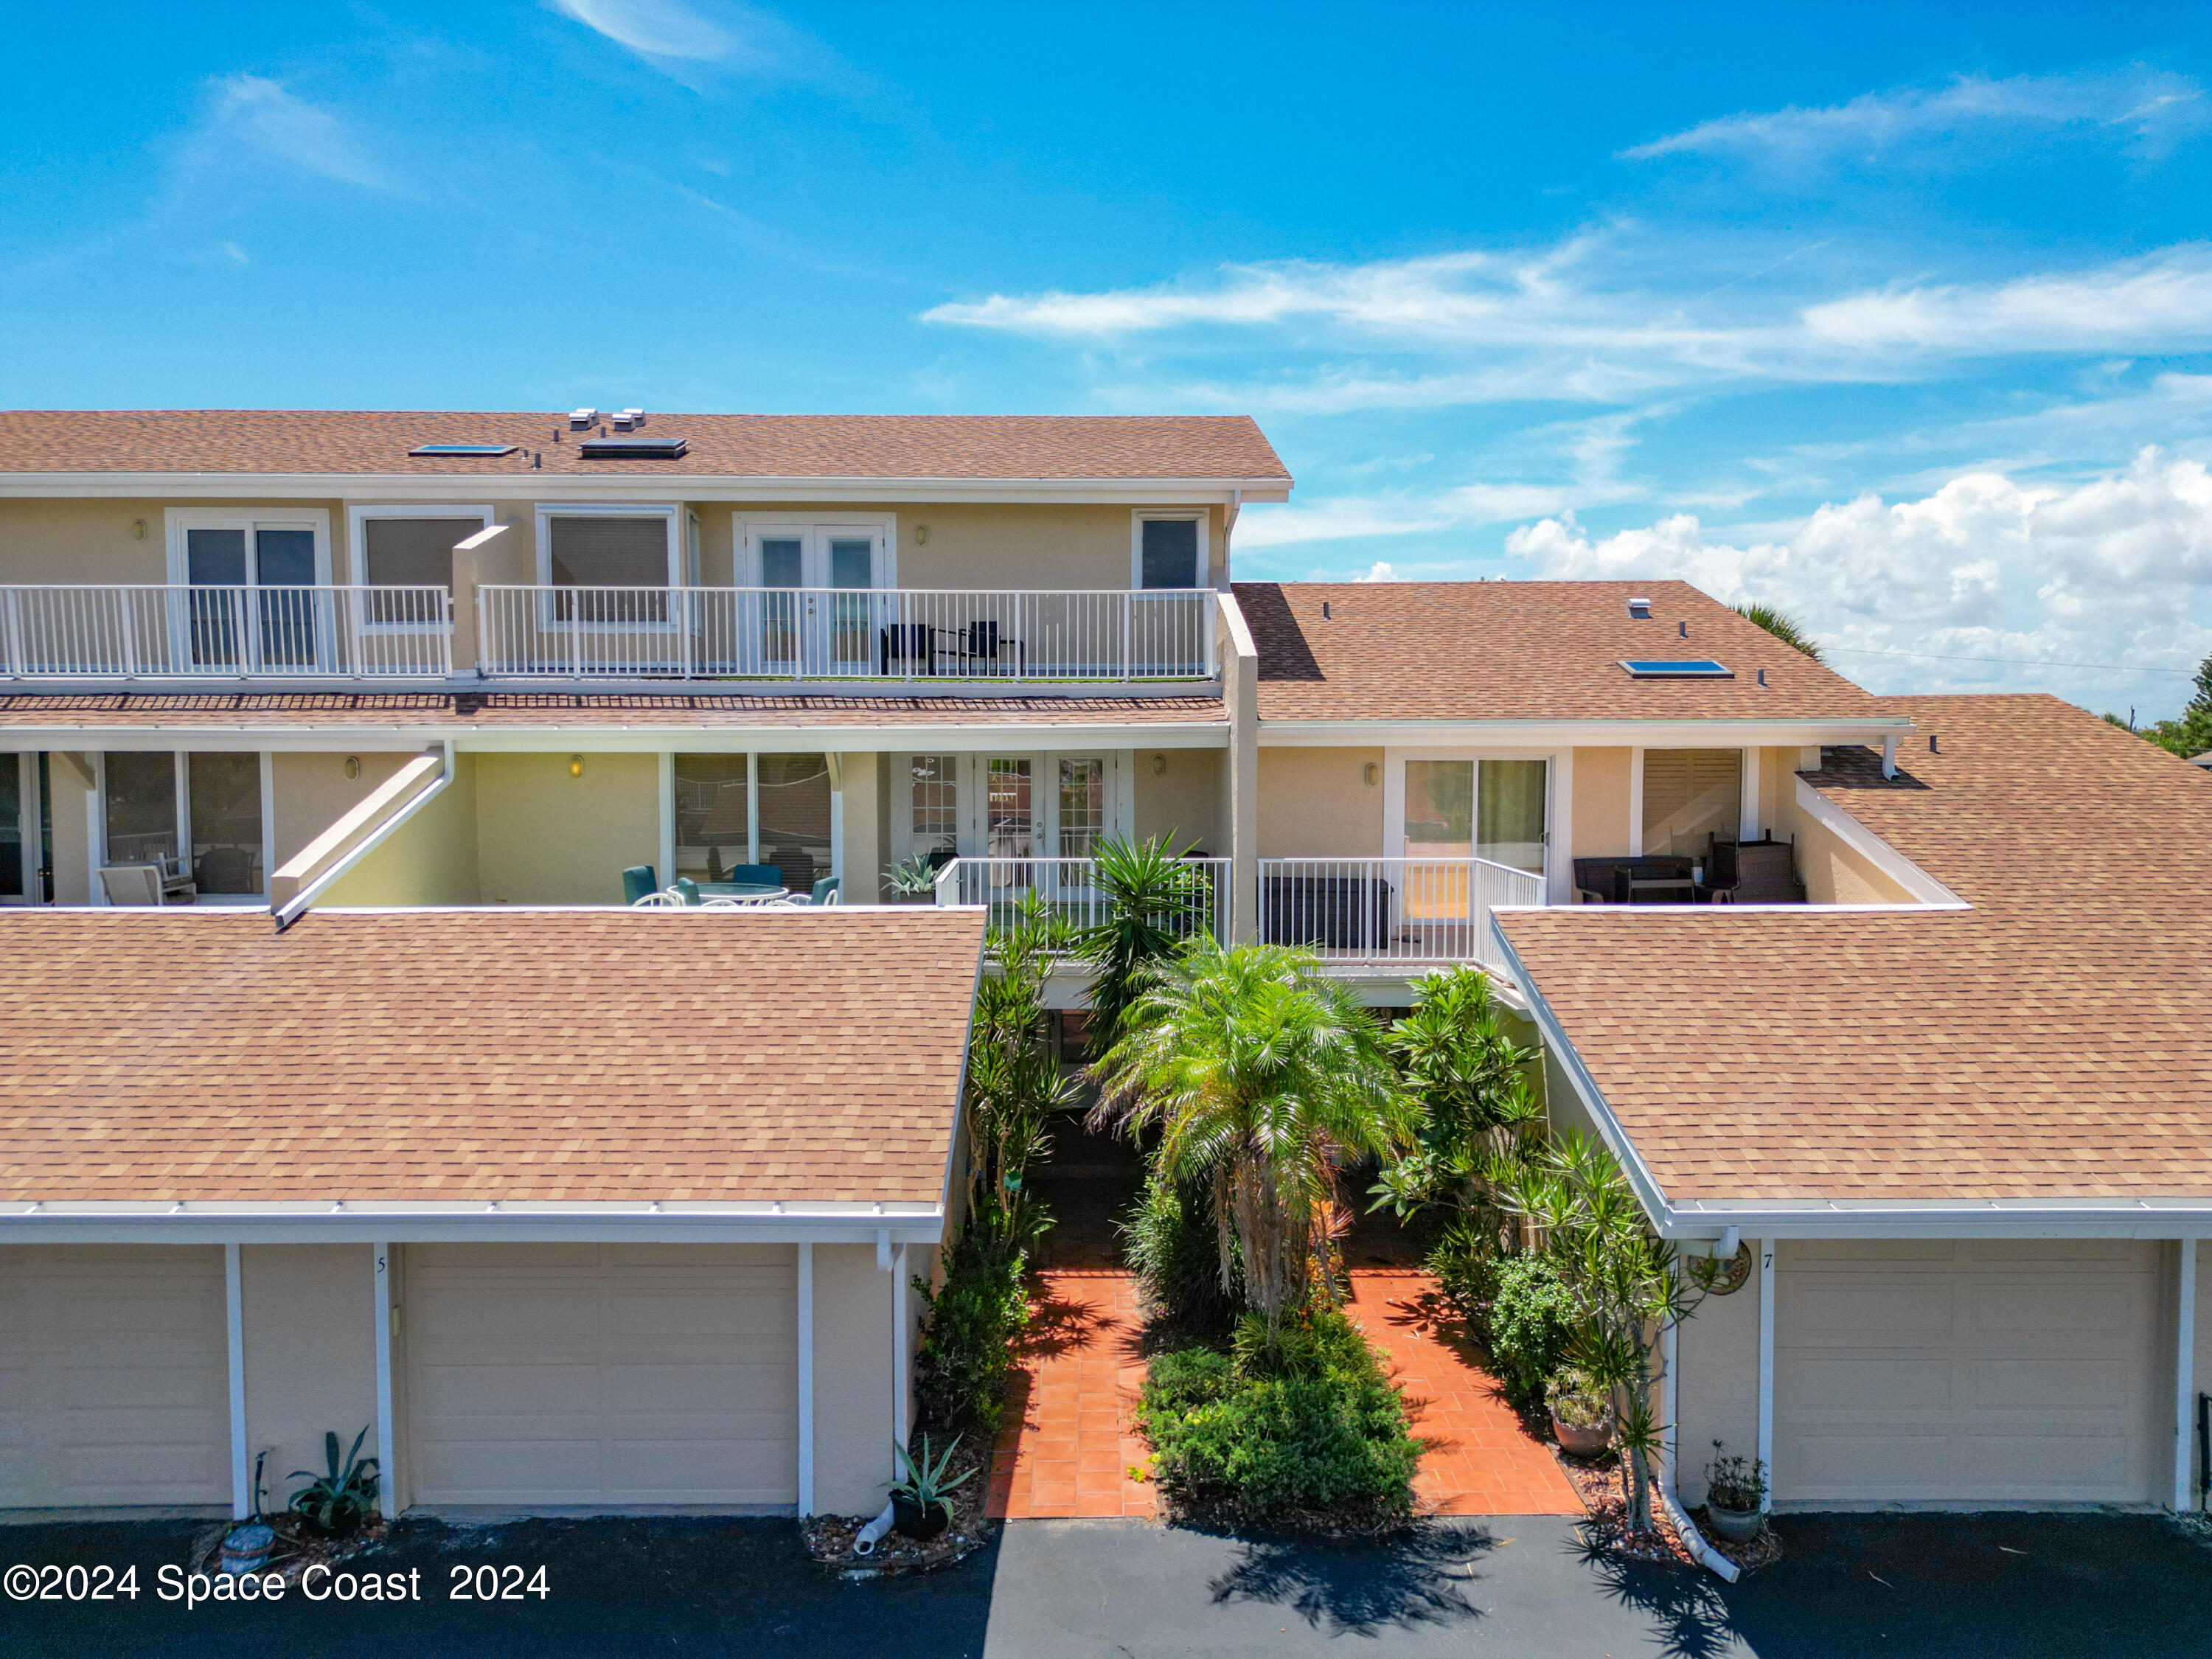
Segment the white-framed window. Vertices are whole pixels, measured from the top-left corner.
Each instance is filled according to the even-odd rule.
[[[1133,512],[1131,586],[1133,590],[1184,590],[1208,586],[1210,565],[1208,511],[1202,509],[1137,509]]]
[[[877,589],[896,586],[896,520],[893,514],[822,515],[744,512],[732,514],[733,586],[757,588]]]
[[[1014,859],[1088,858],[1107,836],[1129,834],[1134,820],[1131,757],[1129,751],[1053,752],[1002,754],[898,754],[891,756],[890,854],[895,861],[933,855]]]
[[[188,878],[197,885],[199,902],[243,904],[265,898],[273,854],[273,782],[268,754],[260,750],[108,750],[100,756],[97,793],[100,839],[97,865],[156,864],[167,877]]]
[[[775,866],[781,885],[804,895],[821,878],[838,872],[840,860],[839,800],[827,755],[811,752],[715,752],[672,755],[668,773],[672,796],[667,805],[669,879],[685,876],[701,884],[765,879],[748,873],[745,866]]]
[[[546,586],[665,588],[684,584],[687,541],[678,507],[674,505],[540,504],[536,508],[537,554],[539,584]]]
[[[365,588],[441,588],[452,595],[454,545],[490,526],[496,519],[493,507],[481,504],[410,503],[349,506],[348,539],[354,585]],[[366,594],[360,624],[366,631],[414,631],[443,625],[445,615],[432,615],[428,605]]]

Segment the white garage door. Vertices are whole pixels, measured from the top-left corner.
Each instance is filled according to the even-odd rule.
[[[1776,1291],[1774,1491],[1778,1498],[1796,1501],[2154,1502],[2171,1413],[2160,1380],[2160,1256],[2154,1243],[2057,1241],[1781,1244]]]
[[[686,1505],[747,1507],[795,1504],[797,1489],[795,1251],[779,1246],[414,1246],[406,1249],[402,1321],[412,1504],[530,1507]]]
[[[230,1498],[228,1389],[225,1273],[221,1248],[57,1247],[0,1246],[0,1507],[228,1504]]]

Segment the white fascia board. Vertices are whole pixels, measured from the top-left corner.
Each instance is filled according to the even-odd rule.
[[[175,500],[342,499],[350,502],[421,501],[463,492],[466,499],[524,502],[558,497],[623,503],[680,498],[687,501],[933,503],[1211,505],[1287,501],[1291,484],[1280,478],[1036,479],[762,477],[665,473],[596,477],[523,467],[500,473],[316,474],[20,472],[0,474],[0,498],[155,498]]]
[[[1218,750],[1227,747],[1227,726],[1218,723],[940,725],[780,726],[685,726],[659,723],[645,726],[586,725],[519,728],[452,725],[378,728],[346,725],[264,727],[246,725],[155,726],[52,726],[0,730],[0,753],[74,749],[170,750],[189,749],[267,750],[286,752],[418,751],[432,743],[450,743],[458,752],[761,752],[764,753],[899,752],[939,745],[966,750],[995,750],[1024,752],[1042,749]]]
[[[895,1243],[933,1243],[941,1241],[945,1211],[937,1205],[799,1205],[685,1203],[501,1204],[493,1209],[481,1204],[268,1203],[10,1203],[0,1206],[0,1243],[538,1243],[607,1242],[642,1243],[872,1243],[886,1231]]]
[[[1443,745],[1667,747],[1670,746],[1778,747],[1872,744],[1913,730],[1913,721],[1902,716],[1844,720],[1715,719],[1573,720],[1261,720],[1259,738],[1262,746],[1435,746]]]
[[[1796,802],[1801,810],[1925,904],[1961,908],[1969,908],[1950,890],[1904,856],[1801,775],[1796,778]]]

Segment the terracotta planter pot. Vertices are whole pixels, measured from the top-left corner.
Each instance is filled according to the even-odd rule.
[[[1757,1536],[1764,1523],[1765,1516],[1758,1509],[1737,1510],[1726,1508],[1708,1500],[1706,1513],[1712,1530],[1723,1539],[1736,1543],[1747,1543]]]
[[[1596,1425],[1584,1426],[1566,1423],[1553,1414],[1553,1424],[1556,1438],[1561,1449],[1571,1455],[1586,1458],[1596,1457],[1606,1451],[1612,1441],[1613,1425],[1609,1421]]]
[[[926,1509],[904,1497],[894,1495],[891,1500],[894,1512],[894,1528],[902,1535],[919,1541],[927,1541],[942,1533],[949,1524],[949,1509],[942,1503],[933,1504]]]

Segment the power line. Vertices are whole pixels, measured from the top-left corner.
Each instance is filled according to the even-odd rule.
[[[1830,652],[1912,658],[1929,660],[2102,670],[2118,672],[2172,674],[2191,677],[2197,671],[2189,669],[2154,667],[2141,665],[1973,656],[1957,656],[1868,647],[1849,647],[1822,643],[1820,647],[1824,653]]]

